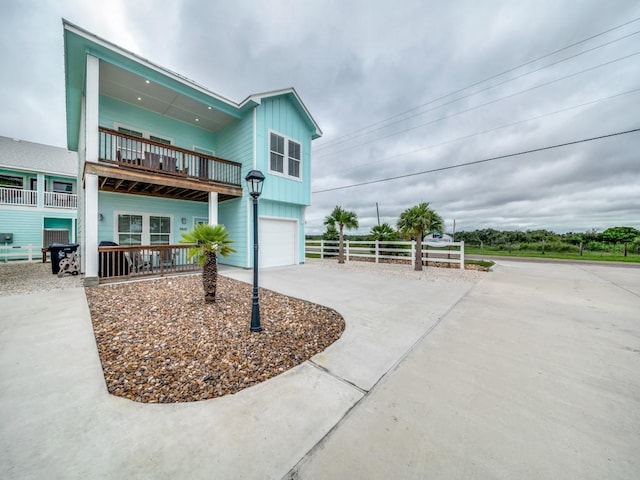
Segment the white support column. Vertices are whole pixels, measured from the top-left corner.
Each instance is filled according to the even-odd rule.
[[[99,133],[98,129],[99,125],[99,59],[91,55],[87,54],[86,71],[86,95],[85,100],[86,104],[85,113],[85,118],[86,122],[85,129],[86,141],[85,146],[86,150],[85,161],[98,162],[99,146]]]
[[[210,192],[209,195],[208,207],[209,225],[218,225],[218,192]]]
[[[98,249],[98,176],[94,174],[86,174],[84,180],[85,186],[84,221],[85,231],[84,246],[85,284],[89,285],[97,283],[98,279],[99,260]]]
[[[465,268],[465,264],[464,245],[464,241],[461,241],[460,244],[460,257],[459,255],[460,261],[460,269],[464,270]]]
[[[45,188],[45,175],[41,173],[37,173],[37,204],[38,208],[42,208],[44,206]]]

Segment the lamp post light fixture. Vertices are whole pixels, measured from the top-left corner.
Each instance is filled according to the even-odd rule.
[[[253,298],[252,303],[251,326],[250,328],[251,332],[258,332],[262,331],[260,320],[259,300],[258,291],[258,203],[258,199],[262,192],[262,188],[265,177],[259,170],[251,170],[245,178],[249,192],[253,200],[253,225],[254,233],[253,278]]]

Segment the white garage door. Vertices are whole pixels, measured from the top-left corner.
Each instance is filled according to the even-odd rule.
[[[270,267],[296,264],[297,237],[296,233],[297,227],[297,222],[290,220],[260,218],[259,223],[259,261],[260,267]]]

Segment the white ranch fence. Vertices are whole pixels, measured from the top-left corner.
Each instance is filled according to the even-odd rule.
[[[364,259],[371,259],[377,263],[392,261],[402,261],[413,264],[415,260],[417,252],[415,241],[362,241],[344,240],[344,251],[345,261]],[[460,269],[464,269],[464,241],[459,242],[422,242],[422,258],[423,262],[458,264]],[[305,255],[310,257],[319,256],[320,259],[338,257],[339,241],[319,240],[305,240]]]
[[[36,258],[41,258],[41,251],[40,247],[29,245],[20,246],[14,245],[0,245],[0,261],[6,262],[10,259],[16,259],[32,261]]]

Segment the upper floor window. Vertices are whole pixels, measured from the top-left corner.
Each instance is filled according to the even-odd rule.
[[[0,175],[0,187],[4,187],[22,189],[23,187],[24,178],[23,177],[4,175]]]
[[[52,184],[53,192],[60,193],[73,193],[73,184],[69,182],[53,181],[53,186]]]
[[[270,172],[298,179],[300,179],[301,173],[301,144],[276,133],[270,132],[269,150],[270,154],[269,167]]]

